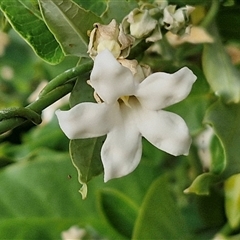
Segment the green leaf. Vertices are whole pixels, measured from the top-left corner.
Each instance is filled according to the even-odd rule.
[[[35,157],[31,156],[31,161],[23,161],[19,163],[13,164],[5,168],[0,171],[0,180],[1,184],[0,193],[0,203],[2,207],[0,209],[0,239],[28,239],[32,237],[32,239],[58,239],[61,231],[66,229],[71,225],[76,224],[80,221],[79,212],[87,214],[87,206],[92,206],[92,203],[79,201],[79,195],[76,191],[77,187],[76,183],[67,177],[70,173],[73,179],[75,174],[74,168],[71,165],[70,160],[67,153],[59,153],[44,149],[40,149],[35,152]],[[10,226],[12,230],[9,232]]]
[[[133,0],[123,0],[119,1],[113,0],[109,0],[108,3],[107,8],[103,14],[102,17],[104,23],[108,24],[113,19],[114,19],[119,23],[121,23],[124,17],[130,13],[134,8],[138,8],[138,6],[137,1]],[[121,11],[118,10],[122,9],[121,10]]]
[[[214,37],[215,42],[212,44],[205,44],[204,47],[202,60],[203,70],[208,81],[212,89],[215,93],[218,96],[226,103],[238,103],[240,100],[240,72],[234,67],[221,42],[221,39],[217,31],[216,26],[212,26],[210,30],[210,34]]]
[[[37,10],[33,10],[33,8],[27,8],[27,3],[25,6],[22,1],[18,0],[14,1],[4,0],[0,0],[0,8],[4,13],[6,17],[12,26],[26,41],[33,49],[38,56],[44,60],[51,64],[57,64],[63,60],[64,56],[62,52],[61,48],[50,31],[48,29],[43,20],[36,14]]]
[[[143,202],[136,222],[132,239],[188,239],[190,235],[188,228],[181,214],[180,210],[177,206],[175,201],[169,190],[169,180],[167,176],[163,175],[153,182],[150,188],[147,193]]]
[[[72,107],[82,102],[95,102],[93,95],[94,94],[94,90],[88,83],[87,85],[88,74],[86,77],[82,76],[78,78],[74,87],[71,93],[70,98],[70,106]]]
[[[220,174],[224,169],[226,165],[225,159],[225,155],[223,149],[223,145],[222,147],[220,140],[219,142],[219,138],[214,135],[210,145],[211,158],[210,171],[215,174]]]
[[[101,19],[91,12],[85,10],[75,3],[70,0],[58,1],[60,0],[39,0],[40,5],[42,13],[47,24],[50,30],[51,30],[61,46],[66,56],[67,55],[73,55],[81,57],[88,57],[87,51],[88,41],[89,43],[88,31],[93,28],[93,24],[97,22],[101,22]]]
[[[71,140],[70,143],[70,153],[73,164],[76,168],[78,172],[78,179],[81,184],[83,184],[82,188],[80,190],[83,199],[86,198],[87,194],[87,184],[93,177],[98,175],[102,173],[103,172],[103,168],[100,155],[101,148],[103,141],[104,138],[93,138],[89,139],[83,139]]]
[[[213,128],[215,133],[219,140],[218,147],[223,147],[219,151],[221,156],[212,163],[218,165],[211,168],[209,173],[204,173],[197,177],[189,188],[184,191],[188,193],[191,192],[193,193],[205,195],[209,194],[209,190],[211,186],[215,183],[220,182],[225,180],[229,177],[235,174],[240,173],[240,160],[239,162],[240,150],[239,146],[240,138],[240,104],[231,104],[225,105],[219,100],[210,107],[207,112],[204,121],[206,124],[210,124]]]
[[[130,239],[131,238],[134,225],[136,218],[137,218],[138,208],[134,202],[129,198],[125,195],[115,190],[110,189],[107,189],[100,191],[99,198],[99,204],[101,211],[107,220],[110,225],[121,234],[126,237]]]
[[[240,226],[240,180],[240,174],[236,174],[238,175],[235,175],[226,180],[224,185],[225,195],[225,203],[226,215],[229,223],[232,229],[238,229]]]
[[[0,191],[0,239],[32,239],[36,240],[49,239],[60,239],[60,234],[74,225],[95,231],[95,236],[98,240],[98,232],[102,233],[104,237],[110,239],[110,235],[114,239],[119,239],[120,235],[108,227],[99,214],[96,207],[96,198],[93,197],[98,189],[104,185],[98,178],[92,185],[90,192],[92,197],[83,202],[78,192],[77,174],[71,163],[68,152],[51,151],[45,148],[40,148],[30,156],[24,160],[1,169],[0,174],[0,180],[1,184]]]
[[[89,1],[83,0],[73,0],[82,7],[87,10],[89,10],[96,14],[96,15],[101,16],[102,14],[105,10],[107,6],[108,2],[108,0],[87,0]]]

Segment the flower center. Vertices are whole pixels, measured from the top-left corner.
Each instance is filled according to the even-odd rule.
[[[126,106],[131,107],[129,103],[129,100],[130,96],[123,96],[119,98],[120,103],[122,101]]]

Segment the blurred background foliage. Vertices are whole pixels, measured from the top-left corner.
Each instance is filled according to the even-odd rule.
[[[104,183],[102,174],[89,182],[89,190],[87,199],[83,201],[78,191],[79,187],[77,172],[73,166],[69,154],[69,141],[61,131],[52,110],[49,108],[50,120],[36,127],[31,123],[24,124],[0,136],[0,239],[61,239],[61,233],[75,225],[84,229],[86,233],[82,239],[218,239],[240,239],[239,175],[234,176],[224,182],[212,185],[209,195],[184,194],[183,191],[190,186],[194,179],[208,169],[210,164],[204,165],[199,156],[199,146],[196,139],[205,128],[203,122],[212,123],[215,128],[216,137],[212,141],[210,152],[214,171],[221,171],[224,167],[224,154],[231,157],[225,161],[237,163],[236,171],[227,169],[224,179],[239,171],[239,155],[228,148],[234,147],[234,151],[238,148],[240,142],[239,137],[223,136],[221,131],[230,129],[215,122],[222,118],[235,125],[238,133],[238,125],[239,108],[238,103],[224,109],[214,91],[220,89],[221,82],[215,83],[214,76],[219,67],[215,60],[216,55],[206,52],[206,44],[192,44],[186,42],[176,47],[164,40],[161,54],[146,52],[142,57],[142,61],[149,64],[154,71],[164,71],[173,72],[183,66],[188,66],[198,77],[191,93],[185,101],[168,108],[183,117],[187,122],[194,140],[189,156],[173,157],[158,150],[144,140],[142,160],[137,169],[128,176]],[[15,106],[26,106],[32,101],[30,97],[43,81],[47,82],[66,70],[75,66],[79,60],[77,56],[68,56],[58,65],[50,65],[39,58],[29,46],[11,27],[0,12],[0,25],[2,30],[0,34],[0,109]],[[215,21],[219,33],[216,51],[222,48],[231,58],[231,63],[238,71],[240,67],[240,1],[226,0],[220,2]],[[109,6],[105,0],[91,1],[74,0],[77,4],[99,16],[107,23],[113,16],[120,21],[133,8],[137,6],[137,1],[110,1]],[[210,8],[210,0],[169,1],[179,6],[192,5],[197,7],[197,14],[191,16],[198,26]],[[202,181],[194,191],[201,191],[208,182]],[[57,106],[68,108],[68,102],[66,101]],[[210,106],[217,113],[213,115],[211,111],[206,114]],[[83,97],[88,98],[91,89],[89,88]],[[230,93],[234,92],[235,82],[231,85]],[[211,23],[206,26],[211,36]],[[240,81],[238,73],[236,82]],[[36,2],[28,0],[28,4]],[[207,60],[203,61],[203,53]],[[210,71],[207,67],[212,63]]]

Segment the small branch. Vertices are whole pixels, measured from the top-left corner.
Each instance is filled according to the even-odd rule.
[[[40,115],[44,109],[52,104],[70,92],[73,88],[75,82],[71,80],[80,76],[86,74],[90,72],[93,66],[93,62],[90,61],[84,64],[79,65],[62,73],[50,81],[47,85],[41,92],[39,96],[39,99],[24,108],[11,108],[0,111],[0,134],[1,134],[18,126],[29,120],[36,124],[41,124],[41,117]]]
[[[0,112],[0,121],[13,118],[18,117],[22,118],[26,120],[30,120],[32,122],[37,125],[41,123],[42,122],[41,117],[41,116],[29,108],[19,107],[17,108],[11,108],[5,109],[1,111]]]
[[[3,109],[0,113],[0,115],[2,111],[3,116],[0,117],[0,129],[0,134],[2,134],[26,122],[26,118],[36,123],[40,123],[39,118],[35,119],[36,116],[39,116],[44,109],[58,100],[73,90],[74,82],[70,82],[56,88],[50,92],[41,97],[37,100],[26,107],[24,111],[21,107],[20,111],[15,109],[11,113],[10,111],[6,112],[5,113]],[[33,115],[31,114],[35,111],[35,115],[34,119],[32,119]],[[4,114],[5,116],[7,119],[4,118]],[[28,114],[31,113],[30,115]]]
[[[84,64],[80,65],[79,65],[75,67],[64,72],[53,79],[51,80],[41,92],[39,96],[43,96],[53,90],[57,87],[62,85],[68,81],[79,76],[80,75],[87,73],[91,70],[93,66],[93,62],[91,61],[88,62]]]

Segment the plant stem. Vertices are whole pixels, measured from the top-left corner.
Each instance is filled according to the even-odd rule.
[[[91,61],[88,62],[75,67],[64,72],[53,79],[51,80],[41,92],[39,96],[43,96],[53,90],[57,87],[65,83],[65,82],[77,77],[80,75],[87,73],[91,70],[93,66],[93,62]]]
[[[205,28],[206,28],[215,20],[215,16],[217,15],[219,8],[219,0],[212,0],[212,3],[210,8],[206,16],[203,21],[202,21],[200,25]]]
[[[49,106],[67,94],[73,89],[74,83],[75,82],[69,82],[52,90],[51,92],[47,93],[34,102],[28,105],[26,108],[31,110],[39,114],[41,114],[42,110]],[[21,117],[16,116],[14,117],[9,119],[5,119],[0,122],[0,134],[2,134],[9,130],[10,130],[26,122],[27,120],[21,116]]]
[[[34,102],[30,104],[25,108],[17,108],[7,109],[0,111],[0,134],[12,129],[22,124],[28,120],[32,121],[36,124],[38,124],[42,121],[40,115],[43,110],[70,92],[73,88],[75,82],[71,80],[85,74],[89,73],[93,66],[93,62],[89,61],[84,64],[79,65],[62,73],[50,81],[47,85],[41,92],[39,95],[39,99]]]

